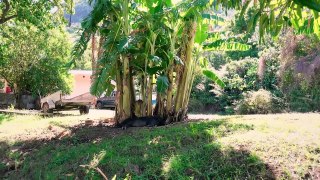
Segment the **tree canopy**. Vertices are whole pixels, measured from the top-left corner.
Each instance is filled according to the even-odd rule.
[[[300,0],[289,1],[263,0],[258,1],[246,0],[241,9],[241,17],[248,7],[254,3],[257,7],[251,18],[248,28],[250,29],[255,28],[258,24],[260,37],[263,38],[265,33],[269,33],[273,36],[277,36],[283,28],[291,27],[295,29],[297,33],[314,33],[320,36],[320,19],[319,15],[320,9],[320,1],[316,0],[312,0],[308,1]]]
[[[63,14],[65,10],[70,12],[72,10],[70,5],[74,2],[71,0],[65,0],[67,1],[57,0],[52,1],[44,0],[36,0],[38,1],[30,0],[0,0],[0,25],[1,25],[13,19],[22,22],[26,21],[32,24],[42,28],[47,27],[55,27],[59,24],[64,20]]]
[[[2,27],[1,25],[0,42],[1,46],[0,53],[0,61],[1,65],[0,72],[0,76],[8,81],[13,88],[15,84],[15,91],[18,93],[29,93],[45,95],[60,90],[67,92],[70,90],[67,70],[64,65],[67,63],[70,52],[70,43],[65,39],[68,39],[65,33],[60,29],[54,29],[46,31],[43,31],[28,23],[17,22],[13,25]]]
[[[63,25],[65,22],[63,15],[65,11],[71,12],[73,0],[68,0],[64,1],[60,0],[51,1],[43,0],[25,0],[21,1],[11,0],[1,0],[0,5],[0,76],[9,82],[14,89],[16,93],[28,93],[45,95],[54,92],[58,90],[69,91],[68,75],[65,65],[70,53],[70,46],[69,39],[64,31]]]

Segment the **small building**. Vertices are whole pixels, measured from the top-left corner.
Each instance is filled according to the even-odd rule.
[[[67,95],[63,95],[65,99],[72,99],[75,101],[81,99],[79,100],[88,99],[92,99],[92,104],[94,104],[96,98],[90,94],[92,71],[88,70],[70,70],[69,72],[73,78],[71,88],[71,93]],[[2,79],[0,79],[1,83],[0,90],[0,107],[4,107],[11,104],[16,104],[11,100],[15,100],[14,95],[11,89],[6,81]],[[26,95],[23,95],[22,101],[23,103],[19,106],[28,109],[32,109],[36,107],[35,104],[36,103],[34,97]]]
[[[91,79],[92,71],[90,70],[70,70],[69,72],[73,77],[73,81],[70,97],[71,98],[85,93],[90,92],[91,83]],[[11,88],[8,83],[8,82],[3,79],[0,79],[0,93],[13,93]]]
[[[90,70],[70,70],[69,72],[73,77],[73,83],[70,95],[66,96],[66,98],[70,99],[77,96],[90,92],[91,82],[92,71]]]

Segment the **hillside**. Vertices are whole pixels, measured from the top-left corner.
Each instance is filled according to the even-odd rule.
[[[72,15],[71,18],[72,25],[79,24],[80,24],[83,19],[89,14],[92,9],[92,7],[88,4],[86,0],[80,0],[76,5],[74,9],[75,9],[75,14]],[[69,22],[69,19],[70,15],[66,13],[65,12],[65,17]]]

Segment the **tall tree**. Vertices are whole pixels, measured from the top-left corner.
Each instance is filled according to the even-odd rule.
[[[62,90],[67,93],[70,89],[69,84],[69,78],[68,71],[65,67],[65,65],[68,61],[71,46],[66,40],[67,38],[65,33],[60,29],[45,31],[40,30],[34,26],[28,23],[17,23],[12,27],[8,26],[0,27],[0,44],[1,48],[0,53],[0,77],[6,80],[10,84],[15,86],[15,92],[19,94],[24,93],[28,93],[46,95],[54,92],[58,90]]]
[[[26,21],[42,28],[47,27],[53,27],[60,23],[64,21],[64,17],[63,16],[64,10],[71,11],[72,7],[70,9],[70,4],[72,4],[72,0],[65,0],[67,1],[59,0],[52,1],[44,0],[36,0],[38,1],[30,0],[0,0],[0,25],[1,25],[13,19],[23,22]]]

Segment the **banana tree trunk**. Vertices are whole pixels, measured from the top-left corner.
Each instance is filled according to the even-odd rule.
[[[165,101],[165,97],[167,97],[163,94],[159,93],[157,93],[156,101],[156,105],[154,109],[154,116],[158,116],[162,118],[166,118],[167,116],[166,114],[167,110],[166,112]]]
[[[122,78],[122,89],[123,87],[122,94],[122,108],[123,108],[118,122],[120,123],[126,119],[132,117],[133,113],[134,102],[131,102],[135,99],[132,96],[133,92],[132,91],[132,80],[129,62],[129,58],[128,55],[123,55],[121,56],[122,64],[122,69],[123,73]],[[122,22],[123,31],[125,36],[129,36],[130,32],[129,15],[129,0],[123,0],[122,3],[123,10],[122,13]]]
[[[147,114],[148,116],[152,116],[153,115],[152,100],[153,85],[153,81],[154,75],[149,75],[148,87],[147,92],[148,93],[147,96]],[[151,55],[155,55],[155,47],[157,35],[158,34],[152,33],[151,38],[150,49],[150,53]],[[151,63],[150,61],[150,67],[154,66],[153,65],[152,61]]]
[[[147,89],[147,116],[152,116],[153,113],[152,108],[152,97],[153,83],[152,85],[153,81],[152,83],[153,79],[153,75],[150,75],[149,77]]]
[[[166,107],[166,112],[168,118],[170,114],[172,114],[173,109],[172,105],[173,97],[173,87],[174,89],[173,82],[173,74],[175,66],[174,63],[174,57],[171,57],[171,59],[169,59],[169,62],[167,70],[167,75],[169,83],[168,90],[167,89]],[[170,41],[170,52],[173,54],[171,55],[175,55],[176,36],[176,32],[173,32],[172,35],[169,35]]]
[[[122,95],[123,101],[123,112],[121,117],[120,118],[120,122],[121,122],[126,119],[130,117],[131,117],[132,110],[131,101],[132,99],[131,94],[131,90],[130,85],[131,87],[130,77],[129,60],[130,59],[126,56],[123,56],[123,77],[122,81],[123,87],[123,97]]]
[[[146,81],[147,83],[146,75],[142,75],[141,88],[142,105],[142,114],[140,115],[145,116],[146,116]]]
[[[169,86],[167,92],[167,96],[166,109],[166,113],[170,113],[172,112],[172,108],[173,92],[173,68],[172,66],[174,65],[169,65],[171,66],[167,74],[168,80],[169,82]]]
[[[194,62],[192,68],[192,75],[188,90],[186,98],[185,109],[189,108],[188,107],[190,97],[193,83],[195,78],[195,74],[194,73],[196,65],[196,62]]]
[[[175,105],[175,121],[180,121],[184,119],[186,115],[187,110],[188,98],[188,94],[193,75],[192,67],[194,63],[193,64],[192,57],[192,52],[194,45],[194,41],[197,24],[195,21],[190,21],[185,23],[185,37],[184,46],[181,52],[181,58],[184,62],[184,66],[178,83],[177,95]]]
[[[132,73],[132,69],[133,68],[129,67],[129,80],[130,84],[129,89],[130,87],[130,92],[131,102],[130,100],[131,105],[131,109],[134,110],[135,108],[136,97],[135,92],[134,79]],[[132,111],[131,114],[130,116],[132,116]]]
[[[116,98],[116,111],[115,118],[116,122],[120,122],[123,112],[123,94],[122,96],[123,88],[122,75],[120,71],[117,71],[116,76],[116,85],[117,89]],[[116,68],[119,69],[120,67],[120,61],[118,60],[116,64]]]

